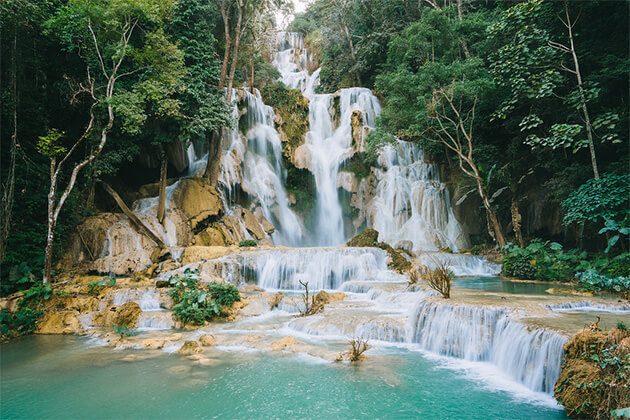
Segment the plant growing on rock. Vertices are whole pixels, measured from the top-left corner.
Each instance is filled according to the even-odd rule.
[[[600,292],[604,291],[620,293],[623,297],[630,297],[630,277],[621,276],[617,277],[612,277],[600,274],[591,269],[577,274],[578,282],[578,287],[583,290],[595,292]]]
[[[172,308],[174,317],[181,322],[185,324],[198,325],[202,325],[207,321],[220,314],[221,312],[219,304],[211,298],[210,294],[199,285],[197,270],[186,269],[183,274],[176,274],[169,279],[172,289],[169,294],[173,300],[174,304]]]
[[[249,239],[247,240],[243,240],[239,242],[239,247],[257,247],[258,245],[258,244],[255,240]]]
[[[108,276],[101,279],[102,280],[93,281],[88,283],[88,294],[93,295],[98,295],[103,288],[107,287],[111,287],[116,285],[116,278],[112,276]]]
[[[236,286],[228,283],[223,283],[213,282],[208,285],[208,289],[212,297],[219,305],[224,306],[232,306],[236,302],[241,300],[240,294]]]
[[[134,331],[127,326],[125,325],[120,326],[115,324],[112,328],[112,330],[118,335],[119,335],[121,340],[124,338],[134,335]]]
[[[450,298],[451,283],[454,277],[454,273],[444,261],[436,260],[434,269],[426,266],[421,266],[418,271],[418,275],[426,280],[430,288],[440,293],[442,297],[447,299]]]
[[[346,360],[350,362],[357,362],[366,360],[367,358],[364,353],[369,349],[369,344],[367,340],[360,338],[354,338],[349,342],[350,348],[348,351],[341,353],[337,356],[336,361],[341,361]]]
[[[596,327],[592,329],[585,329],[574,336],[565,346],[565,360],[563,364],[561,374],[555,386],[555,397],[564,405],[570,417],[605,419],[613,417],[613,411],[630,406],[630,348],[627,344],[630,334],[626,329],[616,328],[611,330],[606,334]]]

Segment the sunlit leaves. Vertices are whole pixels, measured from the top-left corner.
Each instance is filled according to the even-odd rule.
[[[66,152],[66,148],[61,144],[61,140],[65,133],[57,129],[53,129],[49,130],[47,134],[38,138],[37,149],[40,153],[50,158],[54,158],[60,156]]]

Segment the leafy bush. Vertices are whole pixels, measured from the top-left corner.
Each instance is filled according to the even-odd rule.
[[[7,309],[0,310],[0,335],[3,337],[12,337],[34,333],[37,327],[37,323],[43,314],[41,310],[28,307],[20,307],[15,312],[11,312]]]
[[[173,288],[170,293],[174,303],[172,310],[175,318],[185,324],[202,325],[216,316],[221,314],[221,308],[219,302],[212,298],[212,292],[206,291],[199,283],[198,270],[186,269],[183,274],[179,274],[172,276],[169,280]],[[234,298],[234,292],[222,289],[217,289],[217,294],[222,300],[227,302]]]
[[[255,247],[259,244],[254,240],[250,239],[246,240],[243,240],[239,242],[239,247]]]
[[[121,339],[134,335],[134,331],[127,326],[123,325],[124,326],[114,325],[112,328],[113,331],[120,336]]]
[[[578,286],[583,290],[598,292],[605,291],[621,293],[624,295],[630,294],[630,277],[618,276],[620,277],[611,277],[600,274],[593,270],[588,270],[577,274],[578,282]]]
[[[7,308],[0,311],[0,335],[5,338],[29,334],[33,333],[36,330],[38,321],[43,315],[42,305],[43,301],[50,299],[53,294],[53,290],[50,284],[41,284],[24,291],[16,311],[11,313]]]
[[[576,223],[583,224],[586,222],[600,222],[606,220],[623,220],[628,213],[628,202],[630,195],[630,175],[621,175],[605,174],[598,180],[592,179],[583,184],[575,191],[569,195],[567,199],[563,202],[563,207],[565,211],[564,222],[566,224]]]
[[[504,255],[503,261],[502,274],[506,276],[524,279],[562,281],[573,279],[578,268],[588,254],[575,250],[563,251],[562,245],[554,242],[543,242],[539,240],[534,240],[527,247],[523,248],[511,244],[504,247],[502,251]]]
[[[236,302],[241,300],[240,294],[236,286],[228,283],[223,283],[213,282],[208,285],[208,289],[210,293],[212,298],[221,306],[232,306]]]
[[[116,278],[112,276],[108,276],[101,279],[101,280],[89,282],[88,285],[88,294],[95,295],[99,294],[100,290],[105,287],[110,286],[116,286]]]

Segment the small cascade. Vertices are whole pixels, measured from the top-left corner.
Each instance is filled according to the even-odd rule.
[[[474,276],[478,277],[493,276],[497,276],[501,271],[501,265],[489,262],[486,258],[478,256],[461,254],[439,253],[435,252],[433,253],[423,253],[418,256],[418,261],[423,265],[433,268],[439,263],[444,263],[451,269],[456,276]]]
[[[582,301],[578,302],[570,302],[546,305],[547,308],[553,311],[564,312],[600,312],[623,313],[630,313],[630,304],[605,304],[586,301]]]
[[[161,310],[157,310],[153,311],[145,311],[141,312],[137,322],[137,326],[138,330],[144,331],[157,330],[166,330],[174,328],[175,323],[174,323],[171,311]]]
[[[394,143],[387,145],[381,149],[378,159],[379,166],[374,172],[377,182],[376,192],[371,205],[371,224],[379,233],[379,239],[395,246],[406,247],[413,252],[434,251],[447,247],[456,252],[459,248],[467,246],[467,239],[452,210],[448,189],[439,179],[438,170],[435,164],[426,163],[423,150],[416,144],[398,140]]]
[[[308,282],[310,290],[332,289],[340,289],[344,283],[352,280],[375,281],[404,281],[404,277],[392,272],[387,269],[387,254],[382,250],[375,248],[302,248],[298,249],[259,251],[241,254],[241,272],[242,280],[254,282],[260,287],[271,290],[304,290],[299,281]]]
[[[116,290],[113,294],[112,299],[112,305],[119,306],[129,302],[136,302],[143,311],[156,311],[161,309],[160,302],[160,294],[158,290],[154,288],[124,288]]]
[[[264,104],[259,91],[255,90],[254,94],[245,90],[245,98],[247,105],[247,124],[249,128],[246,135],[248,145],[244,160],[242,189],[257,199],[266,218],[276,226],[276,230],[272,236],[274,244],[290,245],[295,246],[300,245],[302,241],[302,227],[299,218],[289,207],[288,197],[285,189],[286,173],[282,161],[282,144],[279,134],[274,126],[274,113],[272,108]]]
[[[510,317],[510,313],[503,309],[444,304],[424,300],[419,303],[414,314],[411,318],[411,341],[419,344],[421,348],[435,353],[467,360],[488,362],[498,367],[516,381],[535,391],[548,393],[552,393],[554,385],[560,373],[564,345],[568,338],[557,333],[541,329],[530,330]]]

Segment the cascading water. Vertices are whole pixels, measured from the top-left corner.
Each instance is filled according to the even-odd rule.
[[[484,361],[494,364],[514,379],[535,391],[551,393],[560,372],[564,344],[568,338],[554,332],[540,329],[530,331],[523,325],[513,320],[507,311],[499,308],[490,308],[445,304],[422,300],[418,305],[411,324],[411,341],[418,344],[424,349],[439,354],[472,361]]]
[[[352,280],[405,282],[405,278],[388,270],[387,265],[387,255],[384,251],[374,248],[302,248],[287,250],[278,250],[246,253],[241,256],[241,269],[245,280],[255,281],[257,285],[266,289],[304,290],[299,281],[308,282],[310,290],[333,289],[340,289],[343,284]]]
[[[354,128],[362,131],[374,128],[376,117],[380,112],[380,105],[378,100],[369,89],[356,87],[341,90],[333,94],[315,94],[314,89],[319,83],[319,69],[309,76],[308,69],[309,57],[304,48],[302,37],[298,34],[280,32],[278,42],[278,49],[274,63],[280,72],[283,81],[287,86],[300,89],[309,100],[309,131],[306,139],[308,167],[314,176],[317,190],[317,225],[312,242],[317,245],[337,245],[343,243],[347,238],[344,228],[343,211],[340,201],[338,189],[338,176],[341,165],[363,146],[353,144],[353,113],[359,112],[361,116],[361,127]]]
[[[379,233],[379,240],[387,242],[395,246],[405,247],[414,252],[433,251],[447,247],[456,253],[459,248],[467,246],[467,239],[452,210],[448,191],[445,185],[440,182],[436,165],[425,162],[423,150],[417,145],[397,139],[396,143],[387,145],[381,149],[378,159],[379,167],[373,171],[377,181],[376,192],[371,204],[371,224]]]
[[[431,253],[423,253],[418,256],[418,260],[421,264],[434,269],[438,263],[442,263],[449,267],[453,272],[455,276],[477,276],[481,277],[488,276],[497,276],[501,271],[501,265],[490,262],[485,258],[479,256],[460,254],[440,253],[435,252]]]

